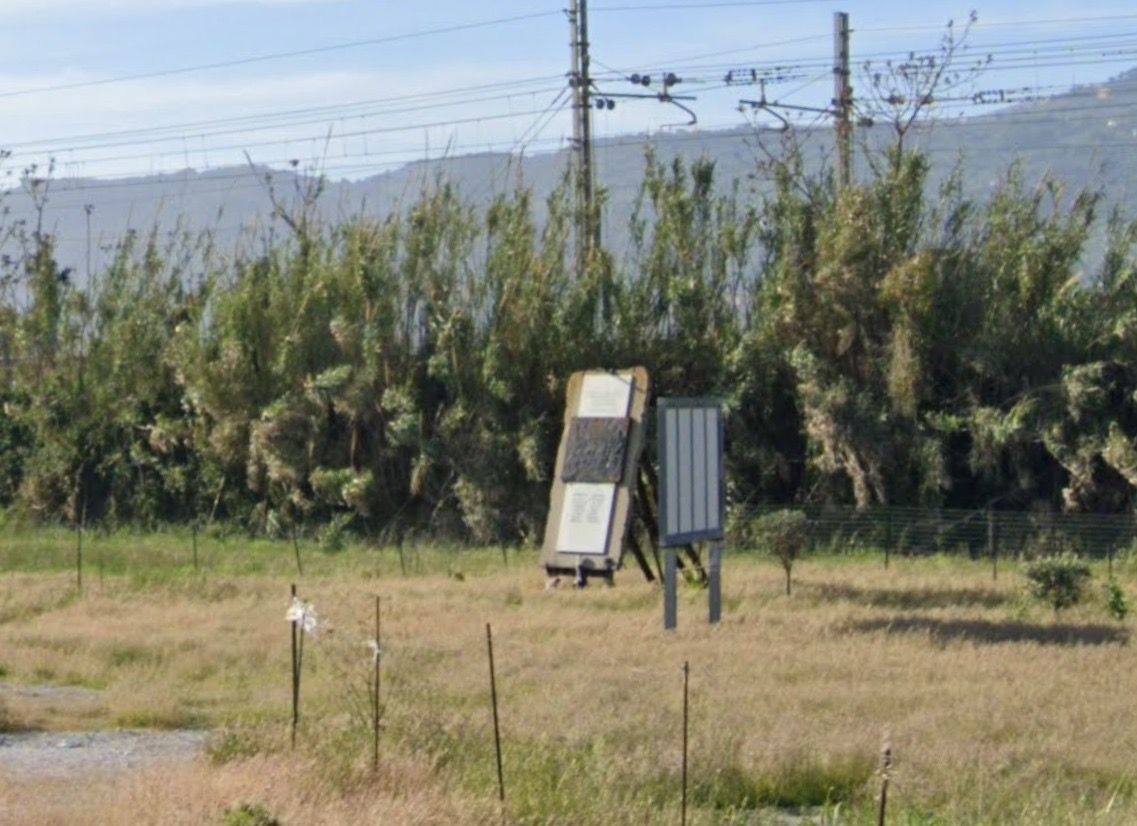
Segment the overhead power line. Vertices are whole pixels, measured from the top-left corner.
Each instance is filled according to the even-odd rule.
[[[470,102],[466,95],[472,92],[484,92],[507,89],[517,90],[502,97],[539,93],[544,90],[532,90],[525,87],[563,79],[563,73],[483,84],[472,85],[350,101],[342,103],[267,111],[231,117],[207,119],[133,128],[39,138],[5,143],[4,148],[19,149],[29,146],[41,147],[58,143],[85,143],[89,141],[173,131],[183,132],[200,128],[252,122],[265,122],[296,116],[324,113],[332,120],[353,116],[349,110],[378,105],[452,97],[457,98],[457,102]],[[178,134],[179,139],[187,135]]]
[[[341,132],[332,136],[338,140],[382,134],[438,128],[489,121],[494,121],[538,115],[543,110],[526,110],[526,111],[489,114],[460,118],[394,126],[385,126]],[[255,148],[327,141],[329,135],[325,133],[303,136],[265,140],[232,144],[205,146],[208,152],[240,151]],[[80,159],[85,163],[106,163],[147,158],[183,157],[187,152],[186,148],[149,154],[134,154],[111,156],[100,156]]]
[[[1126,15],[1112,15],[1038,19],[1026,19],[1006,21],[985,22],[979,19],[973,26],[973,30],[979,30],[991,28],[1018,28],[1026,26],[1057,25],[1063,25],[1131,20],[1137,19],[1137,13]],[[943,25],[933,25],[884,26],[880,27],[858,27],[856,31],[862,33],[883,33],[917,31],[943,31]]]
[[[351,119],[361,119],[385,115],[404,114],[440,108],[502,100],[517,97],[517,93],[505,94],[462,99],[456,102],[446,101],[394,108],[385,108],[347,112],[336,115],[324,115],[293,120],[282,120],[261,125],[256,124],[182,134],[162,135],[59,147],[49,150],[57,154],[80,151],[183,141],[261,131],[286,127],[307,126]],[[528,90],[525,94],[538,94],[555,91],[557,87]],[[33,144],[11,144],[12,148],[26,147]]]
[[[303,146],[326,141],[326,128],[319,135],[276,137],[269,131],[434,109],[456,108],[447,114],[459,115],[461,106],[555,91],[544,85],[564,75],[537,77],[362,100],[134,129],[123,129],[10,144],[28,158],[34,151],[71,156],[60,161],[74,169],[89,164],[186,157],[206,157],[206,153],[272,146]],[[995,62],[984,71],[984,78],[1008,72],[1040,68],[1122,64],[1137,56],[1137,31],[1115,31],[1108,33],[1003,41],[984,45],[973,41],[960,55],[994,52]],[[545,144],[538,137],[561,112],[563,91],[544,108],[504,114],[491,112],[424,123],[346,130],[338,127],[333,140],[344,140],[342,153],[334,150],[329,155],[337,158],[408,155],[415,150],[399,149],[349,154],[346,140],[391,132],[439,128],[519,117],[534,118],[509,150]],[[830,36],[821,34],[642,63],[637,70],[661,77],[683,63],[682,82],[701,94],[738,84],[728,74],[740,68],[736,63],[700,62],[780,46],[824,40]],[[770,84],[806,81],[790,92],[782,92],[784,101],[832,73],[833,57],[821,56],[758,60],[748,67]],[[211,64],[147,73],[153,76],[373,44],[562,14],[551,10],[305,50],[244,58],[225,64]],[[813,3],[821,0],[756,0],[748,2],[605,4],[590,7],[595,11],[645,10],[654,8],[697,9]],[[86,158],[80,154],[94,149],[176,142],[188,144],[169,151]],[[913,52],[898,49],[852,54],[853,62],[904,61],[940,55],[936,49]],[[935,102],[940,111],[1031,100],[1043,87],[1028,92],[1020,88],[1019,100],[975,100],[962,96]],[[205,139],[257,131],[273,139],[211,145]],[[591,81],[604,84],[630,79],[633,73],[604,66],[608,73],[592,73]],[[1137,19],[1136,14],[1088,18],[1067,18],[1050,22],[1104,21]],[[948,120],[951,126],[981,126],[973,118]],[[593,90],[594,98],[635,96]],[[86,85],[132,79],[124,77],[80,83]],[[1054,109],[1036,115],[1041,118],[1064,110]],[[1035,117],[1037,109],[1014,117]],[[892,30],[857,28],[859,32]],[[470,92],[487,92],[473,98]],[[285,163],[293,158],[266,163]],[[5,98],[17,93],[0,93]]]
[[[403,41],[561,15],[561,10],[547,10],[538,12],[422,30],[394,35],[370,38],[329,45],[253,56],[153,71],[128,74],[92,80],[48,85],[4,92],[0,92],[0,98],[6,98],[93,87],[117,83],[246,65]]]
[[[822,3],[828,3],[832,0],[722,0],[717,2],[699,3],[660,3],[617,5],[603,5],[591,7],[593,11],[608,12],[644,11],[653,10],[696,10],[735,7],[789,6]]]

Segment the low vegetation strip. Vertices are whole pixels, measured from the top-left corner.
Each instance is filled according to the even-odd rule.
[[[1109,618],[1107,594],[1094,585],[1062,613],[1031,597],[1024,571],[1009,562],[995,582],[987,564],[954,557],[896,557],[885,570],[879,556],[807,556],[795,563],[791,596],[780,565],[757,555],[730,553],[726,561],[723,624],[705,625],[705,594],[694,587],[681,592],[679,631],[664,635],[657,590],[628,571],[614,588],[545,591],[535,554],[423,547],[404,575],[397,550],[348,546],[334,554],[310,549],[298,593],[320,611],[320,633],[305,640],[300,722],[295,750],[289,747],[290,702],[288,609],[293,549],[290,541],[251,550],[261,561],[253,568],[239,544],[202,540],[202,566],[118,572],[119,554],[141,561],[150,542],[173,553],[178,537],[116,535],[95,541],[91,552],[105,554],[107,574],[91,577],[81,596],[60,598],[75,583],[67,572],[6,570],[0,582],[0,674],[21,691],[48,684],[97,693],[100,701],[71,716],[19,705],[12,690],[0,697],[8,741],[59,743],[138,726],[176,743],[187,726],[210,730],[201,759],[172,763],[161,781],[133,766],[105,786],[77,784],[72,811],[50,776],[29,781],[44,802],[24,802],[25,822],[124,823],[141,808],[165,813],[154,822],[223,823],[227,812],[261,812],[284,823],[330,824],[361,816],[401,823],[482,823],[500,820],[484,632],[492,621],[509,823],[636,824],[678,821],[682,663],[691,663],[690,795],[692,824],[767,822],[874,824],[881,732],[891,732],[890,824],[1128,824],[1137,819],[1137,774],[1128,758],[1137,746],[1137,677],[1127,622]],[[384,597],[380,757],[373,769],[370,686],[375,593]],[[1113,561],[1117,587],[1132,590],[1137,568],[1124,557]],[[0,798],[16,793],[13,783],[0,782]],[[1105,577],[1104,563],[1091,564],[1096,582]]]
[[[636,363],[649,369],[654,397],[723,397],[731,440],[726,472],[734,502],[895,505],[1129,515],[1137,484],[1137,221],[1105,213],[1095,192],[1066,192],[1058,180],[1029,181],[1013,166],[980,196],[967,197],[965,166],[936,185],[929,158],[899,139],[890,150],[874,151],[857,184],[842,188],[794,151],[766,169],[774,188],[760,199],[745,184],[717,187],[714,162],[647,158],[624,250],[598,249],[576,270],[570,245],[582,230],[569,179],[542,205],[523,187],[479,205],[444,180],[426,183],[403,209],[380,220],[358,215],[321,227],[304,198],[277,211],[294,232],[284,240],[270,232],[245,255],[221,255],[212,239],[128,235],[103,270],[79,278],[60,265],[47,227],[6,226],[19,253],[0,258],[0,509],[79,527],[234,524],[270,537],[317,536],[331,548],[351,534],[396,541],[417,533],[481,543],[526,541],[542,533],[568,378],[577,370]],[[916,534],[895,539],[912,548],[961,542],[960,533]]]

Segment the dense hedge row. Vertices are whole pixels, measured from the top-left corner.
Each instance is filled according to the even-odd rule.
[[[301,202],[287,221],[294,237],[256,256],[232,261],[193,244],[127,238],[114,262],[82,289],[57,269],[49,235],[24,231],[25,257],[7,262],[0,302],[0,505],[45,519],[143,523],[214,518],[279,532],[298,524],[368,532],[426,530],[483,541],[527,539],[539,534],[561,420],[565,381],[576,368],[646,365],[659,395],[722,394],[729,402],[730,494],[735,501],[1027,506],[1042,501],[1070,510],[1131,509],[1137,477],[1137,225],[1108,218],[1108,252],[1099,268],[1083,272],[1087,241],[1101,221],[1093,195],[1065,196],[1053,181],[1029,187],[1012,171],[982,204],[963,198],[958,177],[929,194],[926,159],[910,152],[880,164],[874,177],[838,194],[829,178],[810,178],[793,158],[777,167],[775,193],[766,199],[714,186],[712,163],[665,165],[650,159],[626,254],[596,253],[579,279],[572,264],[573,216],[563,189],[551,198],[539,227],[529,192],[518,191],[481,208],[444,183],[428,186],[403,213],[316,229]]]

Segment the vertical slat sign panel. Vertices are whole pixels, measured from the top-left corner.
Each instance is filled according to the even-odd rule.
[[[674,412],[678,420],[678,431],[680,442],[678,446],[678,462],[673,479],[678,493],[680,517],[679,522],[679,534],[685,534],[691,531],[693,523],[692,514],[691,479],[692,456],[690,451],[692,418],[690,409],[680,409]]]
[[[663,482],[663,506],[658,511],[664,523],[660,531],[661,536],[676,534],[680,533],[679,522],[679,486],[670,480],[671,473],[664,471],[661,475]],[[661,461],[665,468],[677,468],[679,447],[678,432],[678,417],[674,415],[661,415],[660,433],[664,435],[664,445],[660,452]]]
[[[722,463],[723,439],[722,412],[720,407],[703,409],[704,423],[707,440],[705,455],[706,459],[706,507],[709,521],[713,521],[719,532],[718,538],[722,537],[724,513],[724,476]]]
[[[704,541],[715,541],[723,539],[723,425],[721,403],[713,399],[660,399],[658,405],[658,423],[661,490],[658,510],[660,541],[663,546],[672,546]]]
[[[664,580],[664,629],[673,630],[677,624],[677,546],[698,542],[711,542],[709,573],[709,620],[713,625],[721,618],[721,562],[724,514],[723,416],[721,402],[714,399],[673,399],[659,399],[657,423],[660,489],[658,506],[659,540],[666,553]]]

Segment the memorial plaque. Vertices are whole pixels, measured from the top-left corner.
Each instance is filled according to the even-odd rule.
[[[615,499],[616,485],[601,483],[570,483],[565,485],[564,501],[555,549],[559,552],[584,554],[603,555],[607,552],[612,508]]]
[[[630,376],[604,373],[589,373],[584,376],[580,396],[580,402],[575,414],[579,418],[624,418],[628,416],[634,382]]]
[[[630,421],[626,418],[578,418],[573,420],[569,428],[567,446],[562,478],[565,482],[608,483],[619,483],[623,477]]]
[[[633,510],[632,506],[645,427],[644,418],[649,392],[649,376],[642,366],[614,371],[577,371],[569,377],[565,393],[564,421],[551,488],[541,561],[548,576],[573,575],[575,583],[582,585],[595,576],[610,581],[621,565]]]

